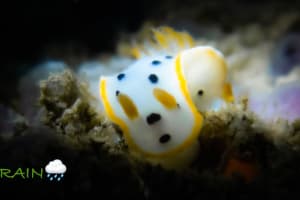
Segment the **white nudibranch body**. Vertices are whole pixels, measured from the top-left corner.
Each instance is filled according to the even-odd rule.
[[[113,76],[105,77],[100,77],[100,96],[106,113],[109,119],[120,127],[123,132],[125,140],[132,151],[140,153],[144,157],[149,158],[169,167],[174,164],[163,164],[169,158],[176,158],[183,153],[188,151],[189,148],[195,145],[203,123],[203,119],[201,112],[207,111],[215,99],[222,98],[226,101],[232,101],[233,99],[230,86],[227,82],[227,74],[226,65],[224,58],[220,52],[211,47],[205,46],[201,46],[183,50],[174,55],[146,55],[139,59],[125,70]]]

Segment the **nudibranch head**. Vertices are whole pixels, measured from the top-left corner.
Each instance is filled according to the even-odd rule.
[[[121,128],[129,148],[148,157],[156,158],[167,157],[178,154],[196,143],[203,123],[203,118],[200,112],[206,109],[215,98],[223,97],[227,101],[232,100],[231,90],[230,86],[226,82],[227,71],[226,70],[226,64],[221,53],[210,47],[198,47],[192,48],[190,47],[186,49],[180,49],[174,54],[156,53],[150,55],[136,51],[137,55],[143,55],[125,70],[116,75],[100,78],[100,96],[106,113],[109,119]],[[177,43],[172,43],[171,47],[177,44],[185,48],[193,43],[186,33],[182,34],[168,28],[163,30],[167,33],[165,34],[177,40]],[[156,33],[157,41],[165,48],[169,39],[164,38],[164,34]],[[188,43],[183,39],[188,39]]]
[[[191,96],[199,111],[205,111],[210,108],[213,102],[216,98],[220,98],[228,102],[233,101],[233,97],[231,87],[229,83],[227,83],[227,66],[224,58],[222,54],[217,50],[211,47],[207,46],[202,46],[184,50],[181,54],[181,63],[184,73],[185,79],[189,88],[189,92]]]

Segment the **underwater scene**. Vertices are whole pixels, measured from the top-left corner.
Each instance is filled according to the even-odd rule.
[[[286,2],[265,0],[260,2],[240,0],[216,1],[179,0],[109,1],[98,2],[78,0],[44,1],[31,0],[4,3],[3,8],[10,13],[1,19],[2,35],[2,66],[0,92],[0,194],[7,195],[11,198],[67,199],[71,197],[109,199],[119,198],[149,200],[177,198],[184,199],[268,199],[299,198],[300,158],[300,3],[296,1]]]

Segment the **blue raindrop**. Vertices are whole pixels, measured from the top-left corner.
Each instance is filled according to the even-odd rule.
[[[64,177],[64,174],[61,174],[61,178]]]
[[[54,178],[57,178],[57,174],[56,175],[55,173]]]
[[[47,174],[48,179],[50,176],[50,174]]]
[[[53,179],[53,177],[51,177],[50,180],[51,182]]]
[[[59,177],[58,176],[57,181],[60,181],[62,179]]]

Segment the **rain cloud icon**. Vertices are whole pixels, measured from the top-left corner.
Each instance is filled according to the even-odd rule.
[[[66,165],[63,164],[61,160],[57,159],[54,160],[49,162],[45,168],[45,170],[47,174],[47,178],[51,181],[56,180],[56,181],[60,181],[64,176],[64,172],[65,173],[67,169]]]

